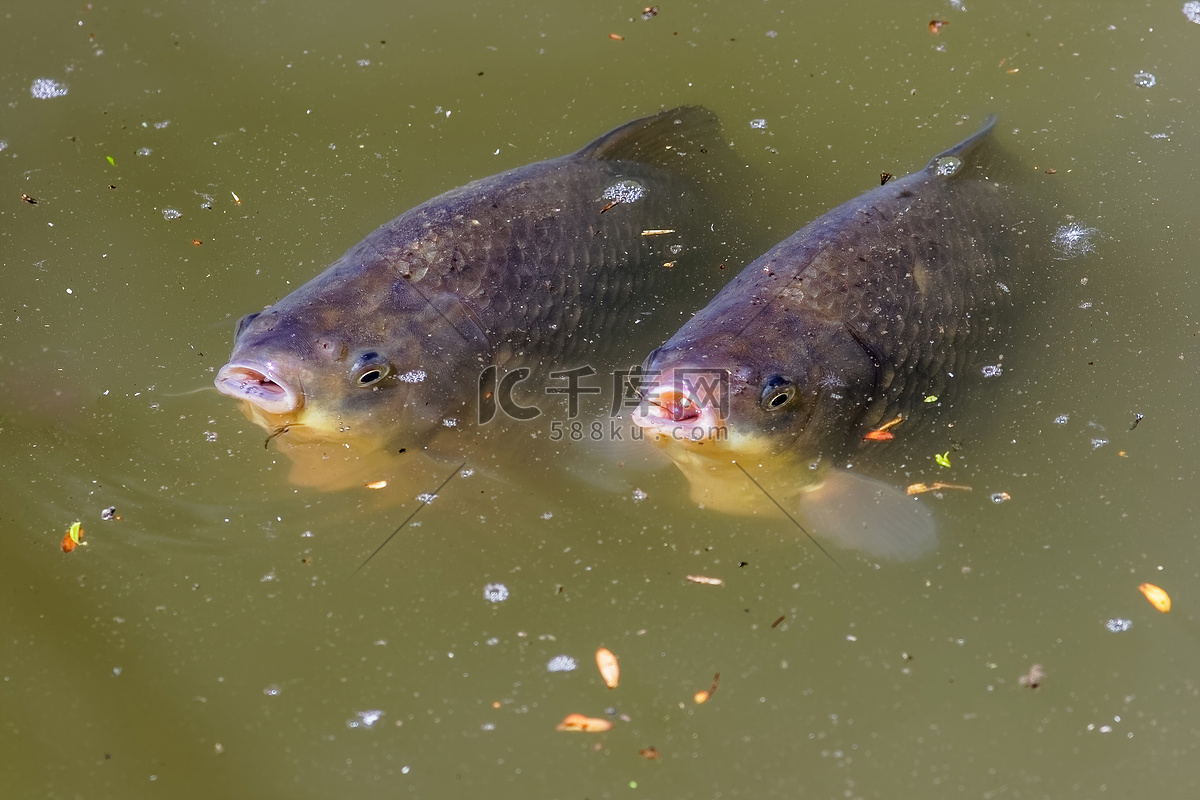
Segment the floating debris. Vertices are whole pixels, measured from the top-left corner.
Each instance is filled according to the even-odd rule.
[[[509,594],[508,588],[503,583],[489,583],[484,586],[483,593],[484,599],[490,602],[495,603],[502,602],[508,598]]]
[[[1121,633],[1130,630],[1133,624],[1131,620],[1123,618],[1113,618],[1108,620],[1105,624],[1107,630],[1114,633]]]
[[[1134,84],[1139,87],[1146,88],[1152,88],[1156,83],[1156,77],[1151,73],[1144,71],[1139,71],[1133,75]]]
[[[348,728],[353,729],[365,728],[369,729],[386,713],[381,710],[366,710],[355,712],[355,716],[347,720],[346,724]]]
[[[694,695],[693,699],[696,704],[703,704],[709,700],[715,692],[719,682],[720,674],[719,672],[714,674],[714,678],[710,687],[708,690],[701,690]]]
[[[1041,664],[1033,664],[1027,673],[1019,677],[1019,684],[1024,687],[1034,689],[1038,688],[1045,678],[1045,672]]]
[[[163,217],[168,221],[178,219],[182,217],[182,213],[177,209],[168,207],[162,210]]]
[[[752,129],[767,129],[767,121],[763,118],[757,118],[750,121],[749,124]]]
[[[553,657],[547,664],[546,668],[548,672],[568,672],[573,671],[578,667],[576,659],[564,654]]]
[[[30,89],[32,96],[36,99],[50,99],[64,96],[68,94],[68,86],[49,78],[38,78],[33,81]]]
[[[1083,226],[1077,222],[1072,222],[1057,228],[1051,242],[1059,253],[1058,260],[1066,260],[1095,252],[1096,248],[1094,240],[1099,233],[1099,228]]]
[[[666,235],[675,233],[677,229],[649,229],[641,231],[641,237],[651,236]]]
[[[880,172],[880,186],[884,185],[894,177],[893,174],[885,171]]]
[[[933,19],[928,23],[928,27],[931,34],[936,35],[940,35],[940,31],[943,26],[950,23],[949,21]]]
[[[613,727],[613,723],[609,720],[601,718],[591,718],[575,712],[566,716],[563,721],[556,726],[556,731],[601,732],[609,730]]]
[[[725,583],[723,579],[697,575],[686,575],[684,579],[689,582],[706,585],[719,586],[724,586]]]
[[[660,752],[653,746],[652,746],[638,750],[638,754],[642,757],[648,760],[657,760],[660,756]]]
[[[389,483],[385,480],[380,480],[371,482],[365,484],[365,488],[373,490],[377,490],[385,488]]]
[[[903,420],[903,415],[897,415],[896,417],[864,435],[863,439],[869,441],[886,441],[894,438],[894,434],[890,433],[890,429],[900,424]]]
[[[595,657],[597,666],[606,686],[610,689],[616,689],[619,683],[619,665],[617,657],[607,648],[601,647],[596,652]]]
[[[933,484],[917,483],[910,485],[906,488],[906,493],[911,496],[921,494],[932,491],[936,491],[950,489],[950,490],[973,491],[972,487],[964,485],[959,485],[940,482],[934,482]]]
[[[21,193],[21,199],[26,202],[32,205],[36,205],[38,201],[34,198],[26,193]]]
[[[947,468],[951,468],[951,462],[949,458],[949,450],[944,453],[936,454],[934,456],[935,462],[941,466]]]
[[[1150,603],[1159,611],[1163,613],[1168,613],[1171,608],[1171,600],[1167,592],[1158,586],[1150,583],[1141,583],[1138,588]]]
[[[1183,13],[1188,20],[1194,23],[1200,24],[1200,0],[1189,0],[1183,4],[1182,9]]]
[[[103,521],[111,521],[113,520],[120,521],[121,517],[116,512],[117,510],[115,506],[112,506],[102,509],[100,516]]]
[[[643,21],[646,21],[651,19],[658,15],[659,11],[659,6],[649,6],[643,8],[640,16]]]
[[[611,33],[607,35],[611,40],[618,41],[622,41],[625,39],[622,35],[615,33]]]
[[[1012,499],[1010,494],[1006,492],[996,492],[991,495],[991,499],[993,503],[998,504],[1006,502]]]
[[[84,544],[83,539],[84,532],[80,521],[75,521],[70,527],[64,536],[62,540],[61,546],[64,553],[72,552],[79,545]]]

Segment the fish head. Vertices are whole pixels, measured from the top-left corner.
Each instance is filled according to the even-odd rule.
[[[232,356],[215,377],[217,390],[241,401],[246,416],[272,434],[285,433],[294,442],[352,442],[373,447],[422,445],[470,412],[486,341],[462,303],[447,293],[416,292],[406,278],[391,270],[392,281],[366,283],[363,276],[339,276],[336,266],[267,309],[242,318],[237,325]]]
[[[812,465],[836,454],[847,441],[873,380],[874,362],[844,326],[790,314],[786,310],[744,326],[736,320],[721,321],[699,314],[644,362],[642,401],[632,419],[658,444],[662,446],[693,483],[709,480],[714,472],[735,462],[791,469],[802,464]]]

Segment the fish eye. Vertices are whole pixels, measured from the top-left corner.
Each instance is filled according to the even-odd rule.
[[[768,379],[764,384],[760,398],[761,407],[768,411],[776,411],[784,409],[790,405],[798,393],[796,384],[790,380],[776,374]]]
[[[352,383],[360,387],[367,387],[377,384],[390,374],[390,364],[379,354],[373,351],[362,354],[356,361],[351,374]]]

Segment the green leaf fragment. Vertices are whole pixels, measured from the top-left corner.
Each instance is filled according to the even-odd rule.
[[[82,525],[81,521],[76,521],[71,525],[68,533],[72,541],[77,545],[81,543]]]
[[[106,159],[110,166],[114,166],[115,168],[115,161],[113,157],[111,156],[106,156]]]
[[[929,395],[924,398],[924,403],[935,403],[938,399],[938,395]]]
[[[944,453],[934,455],[935,460],[940,466],[948,468],[952,466],[949,457],[949,450]]]

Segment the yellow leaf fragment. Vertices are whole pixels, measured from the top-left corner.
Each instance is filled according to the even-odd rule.
[[[601,647],[596,652],[595,657],[598,669],[607,687],[611,689],[617,688],[619,681],[619,666],[617,657],[607,648]]]
[[[381,489],[385,488],[389,483],[385,480],[377,480],[379,481],[370,482],[365,484],[365,488],[375,490]]]
[[[1163,613],[1169,612],[1171,608],[1171,600],[1167,592],[1158,586],[1150,583],[1141,583],[1138,588],[1150,603],[1159,611]]]
[[[568,715],[556,727],[556,731],[601,732],[609,730],[614,726],[608,719],[587,717],[581,714],[574,713]]]

